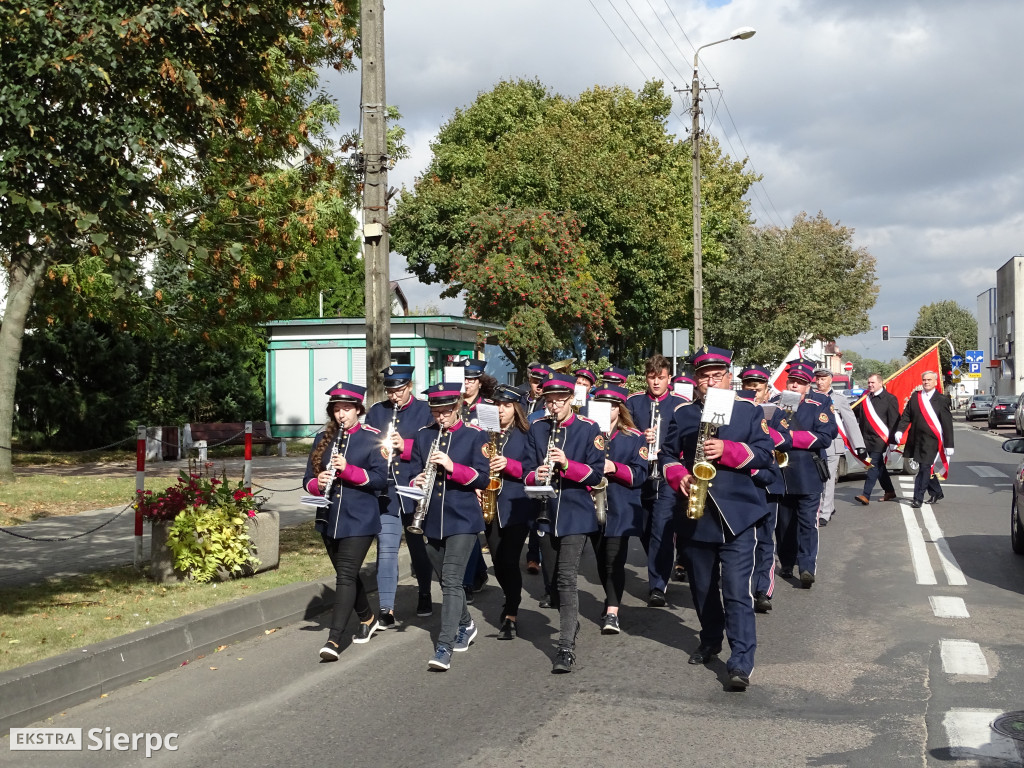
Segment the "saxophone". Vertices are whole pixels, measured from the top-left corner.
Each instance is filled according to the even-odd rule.
[[[435,483],[438,465],[430,461],[429,457],[440,449],[440,445],[447,432],[446,428],[441,427],[438,434],[429,451],[427,463],[424,473],[424,496],[418,500],[412,521],[406,528],[407,532],[422,536],[424,531],[423,527],[427,514],[434,483]]]
[[[717,473],[715,466],[705,458],[704,442],[716,435],[718,427],[711,422],[702,422],[698,433],[694,465],[692,473],[695,479],[690,485],[687,512],[687,518],[697,520],[703,516],[708,492],[713,480]]]
[[[492,470],[489,475],[489,482],[487,488],[482,492],[481,503],[482,511],[485,524],[489,525],[495,518],[497,513],[498,497],[502,487],[501,473]],[[500,455],[501,448],[500,444],[502,432],[492,432],[490,441],[487,447],[488,460]]]
[[[595,505],[595,513],[597,520],[598,526],[603,528],[607,520],[607,490],[609,482],[607,476],[603,474],[600,481],[596,485],[591,488],[591,495]],[[610,439],[610,435],[604,435],[604,457],[607,461]]]

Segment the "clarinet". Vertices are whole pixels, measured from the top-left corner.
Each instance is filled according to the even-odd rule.
[[[411,522],[406,528],[408,532],[417,535],[423,535],[423,527],[427,514],[431,496],[436,478],[438,465],[428,459],[432,454],[440,449],[440,444],[446,433],[446,428],[441,427],[438,435],[431,447],[427,457],[427,463],[424,473],[425,480],[424,485],[424,495],[417,503],[416,509]]]
[[[332,460],[339,452],[339,445],[345,433],[344,428],[339,426],[338,433],[332,443],[330,454],[326,464],[325,469],[330,469]],[[338,473],[332,470],[332,477],[331,481],[324,490],[322,495],[325,500],[329,500],[330,493],[338,479]],[[343,489],[343,485],[339,490],[339,502]],[[345,451],[347,454],[347,443],[346,441]]]
[[[559,435],[559,422],[557,416],[552,415],[552,427],[547,448],[544,465],[548,467],[548,473],[547,484],[553,487],[554,471],[554,461],[551,456],[552,450],[556,447],[556,443]],[[549,514],[549,498],[543,498],[541,508],[535,522],[542,524],[550,524],[551,520]]]

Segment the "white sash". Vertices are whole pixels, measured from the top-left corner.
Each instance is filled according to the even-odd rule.
[[[869,462],[862,459],[857,455],[844,427],[841,416],[837,409],[834,414],[838,430],[838,432],[846,448],[860,463],[866,467],[869,466]]]
[[[869,425],[884,443],[888,444],[890,439],[889,430],[873,408],[872,402],[872,397],[870,394],[864,398],[865,411]]]
[[[937,438],[938,442],[938,451],[936,457],[933,461],[932,465],[933,473],[936,462],[941,463],[943,470],[943,474],[939,479],[948,480],[949,468],[948,460],[945,454],[941,425],[936,414],[931,405],[930,398],[925,397],[923,391],[919,393],[919,403],[922,412],[928,425]]]

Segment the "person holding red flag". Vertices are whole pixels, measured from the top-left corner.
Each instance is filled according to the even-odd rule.
[[[934,465],[939,462],[943,479],[948,478],[949,460],[954,453],[953,440],[953,425],[949,399],[937,390],[938,376],[933,370],[922,373],[922,388],[914,392],[911,396],[896,429],[895,442],[899,444],[904,431],[909,427],[905,456],[919,461],[919,469],[915,478],[913,499],[910,507],[918,508],[922,506],[925,489],[931,494],[927,502],[932,505],[944,497]]]
[[[862,494],[854,498],[863,505],[868,505],[876,480],[881,484],[883,492],[882,502],[894,500],[897,496],[885,463],[885,453],[889,444],[893,442],[892,434],[900,417],[900,407],[896,397],[886,390],[881,374],[873,373],[868,378],[867,385],[869,392],[854,408],[868,454],[869,465]]]

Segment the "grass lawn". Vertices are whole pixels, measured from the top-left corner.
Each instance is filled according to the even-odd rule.
[[[46,582],[38,585],[0,590],[0,671],[19,666],[166,621],[241,597],[296,582],[319,580],[334,573],[320,537],[310,521],[299,526],[282,528],[280,534],[280,568],[247,578],[205,585],[189,583],[163,585],[154,583],[130,566]],[[366,560],[371,563],[377,555],[372,546]],[[89,508],[95,508],[97,503],[94,497]]]
[[[8,527],[49,517],[70,515],[84,511],[126,505],[133,501],[135,493],[135,479],[134,470],[122,476],[86,475],[55,476],[51,475],[26,475],[17,477],[13,482],[0,483],[0,526]]]

